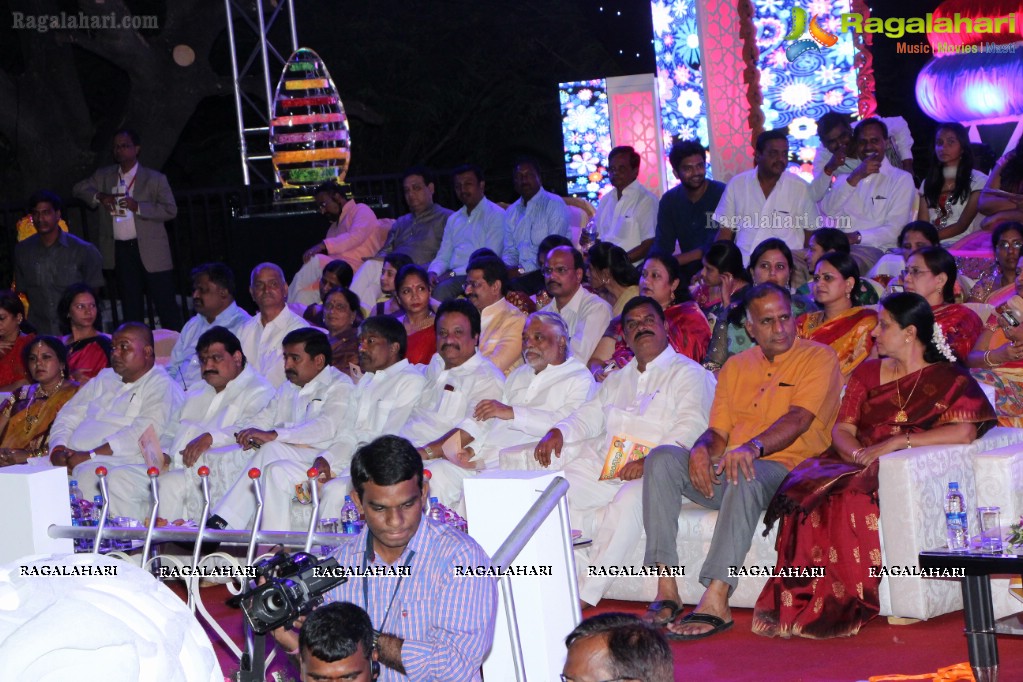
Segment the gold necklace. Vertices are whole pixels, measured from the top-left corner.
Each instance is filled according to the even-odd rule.
[[[30,398],[29,403],[25,408],[26,412],[29,412],[36,401],[36,398],[47,399],[60,390],[64,380],[63,376],[58,383],[53,388],[52,392],[46,392],[41,385],[37,385]],[[29,413],[25,419],[25,433],[30,433],[39,419],[38,415]]]
[[[896,379],[896,386],[898,403],[900,408],[895,417],[895,422],[900,423],[904,423],[908,421],[908,416],[905,409],[911,399],[920,380],[920,376],[922,375],[922,370],[920,370],[916,381],[904,404],[902,403],[901,394],[899,387],[899,379]]]

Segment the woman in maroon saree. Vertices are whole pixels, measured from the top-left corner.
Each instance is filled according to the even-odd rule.
[[[879,577],[871,577],[869,568],[881,565],[878,497],[878,457],[913,446],[969,443],[993,424],[994,412],[979,386],[959,364],[946,361],[951,350],[936,327],[931,307],[918,294],[900,293],[885,297],[874,334],[879,351],[885,358],[863,362],[851,375],[833,433],[832,449],[797,466],[782,483],[766,513],[768,530],[776,519],[782,521],[777,540],[778,567],[825,567],[823,577],[771,577],[758,599],[753,618],[753,632],[766,636],[821,638],[853,635],[879,612]]]

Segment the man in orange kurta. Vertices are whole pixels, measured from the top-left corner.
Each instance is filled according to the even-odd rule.
[[[761,515],[784,478],[798,463],[827,449],[839,406],[842,378],[837,357],[830,347],[796,337],[789,292],[769,282],[750,290],[745,329],[758,345],[728,359],[720,373],[707,431],[697,440],[691,451],[672,445],[656,447],[648,456],[644,478],[644,521],[647,537],[645,564],[678,565],[676,540],[679,514],[684,497],[719,512],[710,548],[700,572],[700,581],[707,589],[693,613],[669,629],[669,638],[698,639],[729,628],[732,622],[727,601],[738,582],[733,571],[742,566]],[[673,576],[659,578],[657,601],[651,605],[651,619],[665,621],[677,612],[681,600]]]

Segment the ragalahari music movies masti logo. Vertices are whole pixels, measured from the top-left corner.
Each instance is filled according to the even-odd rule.
[[[790,41],[785,50],[786,57],[790,63],[796,62],[802,55],[811,50],[819,52],[820,46],[830,48],[838,42],[838,37],[826,31],[819,25],[817,16],[812,16],[808,22],[808,14],[803,8],[795,7],[791,10],[790,30],[783,40]]]

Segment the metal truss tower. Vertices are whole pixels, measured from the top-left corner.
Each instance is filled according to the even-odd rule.
[[[298,43],[293,0],[225,0],[226,13],[241,164],[244,184],[248,186],[256,182],[271,184],[275,182],[269,147],[269,134],[273,103],[273,93],[279,75],[289,56],[298,49]]]

